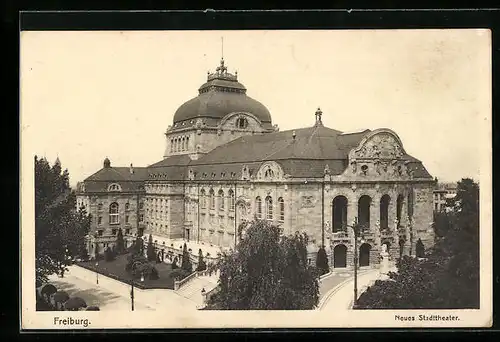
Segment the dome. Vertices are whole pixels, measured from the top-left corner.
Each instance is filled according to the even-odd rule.
[[[271,116],[269,110],[260,102],[246,95],[246,88],[237,79],[237,74],[234,75],[227,72],[227,68],[224,65],[224,60],[221,60],[221,64],[213,74],[208,74],[207,81],[199,89],[199,95],[181,105],[174,114],[174,124],[179,122],[204,117],[217,119],[221,119],[228,114],[235,112],[246,112],[252,114],[264,123],[271,123]]]

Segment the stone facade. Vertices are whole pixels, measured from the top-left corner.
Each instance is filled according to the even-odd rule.
[[[122,228],[127,239],[147,233],[174,240],[181,239],[229,249],[237,244],[237,232],[240,222],[256,219],[267,220],[281,228],[283,234],[306,233],[309,237],[309,259],[313,264],[318,249],[324,245],[332,267],[352,267],[355,243],[352,223],[358,222],[363,228],[358,240],[360,266],[372,266],[378,263],[383,243],[394,259],[403,254],[415,254],[415,245],[419,238],[427,248],[433,245],[433,193],[435,182],[420,161],[407,154],[398,135],[390,129],[382,129],[345,133],[324,127],[321,121],[322,111],[316,111],[316,122],[313,127],[281,132],[269,122],[268,114],[261,104],[245,97],[245,88],[232,76],[209,76],[209,82],[221,82],[200,92],[200,101],[211,101],[205,94],[213,90],[219,97],[237,88],[238,97],[229,96],[227,102],[234,101],[229,112],[218,111],[219,118],[212,112],[191,114],[185,105],[165,134],[166,146],[163,160],[145,168],[135,175],[124,168],[111,168],[108,160],[103,169],[83,182],[78,193],[78,203],[86,205],[93,218],[89,250],[95,241],[110,244],[117,228]],[[110,217],[112,203],[118,204],[118,220]],[[207,108],[217,108],[222,102],[203,104]],[[246,110],[235,110],[238,105]],[[115,169],[115,176],[108,170]]]

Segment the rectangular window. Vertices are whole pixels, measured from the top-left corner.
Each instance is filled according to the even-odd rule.
[[[103,234],[103,230],[98,230],[98,236],[102,236]]]
[[[102,218],[100,215],[98,218],[98,225],[101,225],[102,223]]]
[[[125,217],[125,223],[128,224],[129,222],[129,217],[127,214]]]
[[[117,229],[112,229],[112,235],[116,235],[117,233]]]
[[[130,233],[130,229],[126,229],[125,232],[125,234],[129,235]]]

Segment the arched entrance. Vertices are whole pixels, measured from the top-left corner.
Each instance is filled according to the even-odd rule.
[[[371,245],[366,243],[365,243],[361,245],[359,249],[359,266],[361,267],[370,265],[370,255]]]
[[[347,225],[347,209],[348,201],[345,196],[337,196],[333,199],[332,206],[332,226],[333,232],[337,232],[345,230]]]
[[[369,230],[370,226],[370,215],[371,197],[367,196],[368,195],[364,195],[359,198],[358,205],[358,222],[363,230]]]
[[[333,265],[334,263],[334,268],[342,268],[346,267],[347,263],[347,248],[344,244],[340,244],[336,246],[335,246],[333,252],[334,256]]]
[[[384,230],[388,229],[389,225],[389,218],[388,211],[389,213],[390,196],[386,194],[381,197],[380,204],[380,230]]]

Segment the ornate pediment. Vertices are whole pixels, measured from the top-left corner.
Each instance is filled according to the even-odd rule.
[[[349,156],[349,166],[344,174],[356,177],[367,178],[385,178],[389,179],[400,178],[408,179],[413,177],[413,173],[409,165],[409,160],[405,158],[406,153],[399,138],[393,131],[386,129],[379,129],[370,133],[360,142],[358,146],[350,151]]]
[[[403,148],[400,139],[392,131],[386,130],[381,130],[379,131],[375,131],[364,139],[357,148],[350,152],[350,159],[398,159],[404,156],[406,153]]]
[[[262,164],[257,173],[257,177],[256,178],[257,180],[266,181],[275,181],[282,180],[284,176],[283,170],[279,164],[273,161],[269,161]]]

